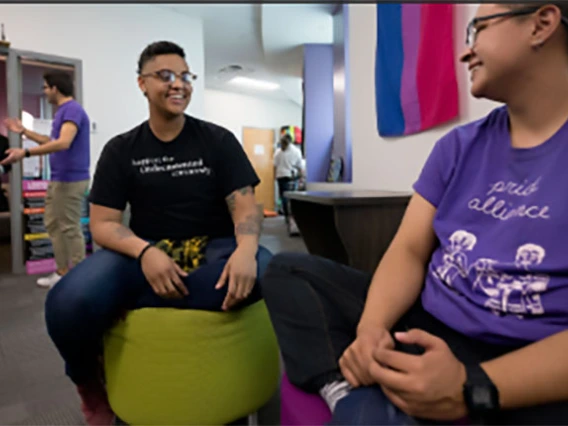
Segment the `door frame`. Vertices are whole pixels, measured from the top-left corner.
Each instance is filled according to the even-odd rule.
[[[23,81],[21,60],[31,60],[48,64],[69,66],[74,68],[75,88],[74,99],[83,105],[82,76],[82,61],[78,59],[36,52],[9,48],[6,68],[7,104],[7,112],[9,117],[21,117],[22,111],[22,85]],[[11,236],[12,274],[23,274],[25,271],[23,215],[22,178],[22,162],[13,163],[10,179],[10,216]],[[22,140],[21,136],[8,131],[9,147],[21,147]]]

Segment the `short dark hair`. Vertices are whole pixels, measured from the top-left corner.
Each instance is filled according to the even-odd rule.
[[[145,64],[151,60],[155,57],[160,55],[173,54],[177,55],[184,59],[185,59],[185,53],[183,49],[178,45],[172,42],[166,41],[159,41],[150,44],[143,50],[139,58],[138,63],[138,68],[137,72],[140,74]]]
[[[68,72],[61,70],[51,70],[44,73],[43,78],[49,88],[56,87],[60,93],[64,96],[74,96],[74,87],[73,76]]]

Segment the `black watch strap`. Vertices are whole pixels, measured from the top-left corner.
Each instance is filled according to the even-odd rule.
[[[31,155],[30,151],[28,151],[30,150],[26,148],[24,151],[25,151],[25,157],[30,157]]]
[[[470,419],[478,424],[483,423],[490,420],[493,415],[498,412],[500,408],[499,401],[499,394],[497,388],[487,374],[479,364],[471,364],[466,366],[467,379],[464,388],[464,400],[468,410]]]

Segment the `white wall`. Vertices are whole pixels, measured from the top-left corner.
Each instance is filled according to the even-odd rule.
[[[40,5],[36,4],[8,5],[0,5],[0,19],[5,25],[7,37],[12,43],[12,48],[79,59],[83,61],[83,93],[84,105],[92,121],[97,122],[97,131],[91,138],[91,167],[93,171],[102,148],[110,138],[135,126],[147,118],[147,103],[137,87],[136,74],[138,56],[147,44],[160,40],[172,41],[184,47],[191,70],[202,77],[204,70],[203,26],[201,21],[150,5]],[[189,113],[199,116],[203,115],[203,78],[197,80]]]
[[[242,144],[242,127],[250,127],[276,130],[276,137],[281,126],[286,125],[302,126],[302,108],[291,101],[279,101],[210,89],[206,89],[204,103],[204,119],[224,127],[232,131]]]
[[[383,139],[379,136],[376,127],[374,78],[376,41],[376,4],[350,4],[349,9],[349,47],[350,51],[351,119],[353,162],[353,184],[311,184],[308,189],[380,189],[402,191],[410,191],[423,166],[435,142],[454,126],[480,118],[487,113],[498,104],[485,100],[476,100],[469,94],[470,82],[466,66],[458,62],[457,58],[465,47],[465,33],[467,22],[474,16],[477,6],[473,4],[455,5],[456,12],[454,36],[456,58],[456,70],[458,79],[460,100],[460,119],[448,124],[419,134],[398,138]]]

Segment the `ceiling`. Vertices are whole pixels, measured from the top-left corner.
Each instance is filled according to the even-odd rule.
[[[204,31],[205,59],[205,88],[229,91],[281,100],[290,100],[301,105],[302,99],[301,81],[303,58],[301,45],[309,43],[333,43],[333,25],[332,14],[337,5],[319,3],[321,4],[171,4],[159,6],[185,15],[202,19]],[[237,75],[278,83],[281,88],[275,91],[263,91],[236,87],[227,81]],[[226,72],[220,71],[235,64],[243,69],[236,72]]]

